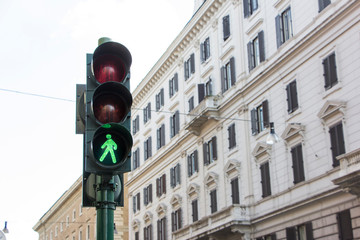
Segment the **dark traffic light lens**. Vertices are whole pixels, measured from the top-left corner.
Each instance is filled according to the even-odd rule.
[[[96,118],[102,124],[113,122],[114,123],[118,123],[122,121],[126,115],[127,113],[123,101],[120,96],[111,94],[107,93],[109,94],[103,94],[94,99],[94,107],[93,105],[95,119]]]
[[[125,78],[127,73],[126,72],[126,68],[122,61],[122,59],[114,55],[109,54],[105,54],[101,56],[100,56],[94,60],[93,67],[95,77],[98,82],[102,84],[102,83],[109,82],[122,82]]]

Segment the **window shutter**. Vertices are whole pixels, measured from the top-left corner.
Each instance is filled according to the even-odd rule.
[[[174,78],[174,88],[177,93],[178,90],[178,73],[175,73]]]
[[[160,182],[160,178],[157,178],[156,181],[156,194],[158,198],[160,195],[160,184],[161,186]]]
[[[160,145],[164,146],[165,144],[165,126],[163,123],[161,129],[162,129],[161,134],[161,138],[162,144]]]
[[[263,115],[264,127],[267,128],[268,128],[270,123],[269,118],[269,111],[268,102],[266,99],[265,102],[264,100],[262,104],[263,108]]]
[[[276,33],[276,37],[277,47],[278,49],[282,44],[282,40],[280,39],[282,39],[281,35],[282,33],[281,29],[281,25],[280,21],[281,19],[280,15],[277,15],[275,18]]]
[[[188,155],[187,159],[188,161],[188,176],[190,177],[192,174],[192,168],[191,155]]]
[[[173,88],[174,84],[174,79],[170,79],[169,82],[169,98],[171,98],[174,94],[174,90],[173,92],[174,86]]]
[[[156,100],[155,98],[156,102],[156,110],[159,110],[160,108],[160,94],[156,94],[155,96]]]
[[[176,227],[175,212],[172,212],[171,215],[171,220],[172,232],[174,232],[176,228]]]
[[[136,197],[137,196],[136,198],[137,200],[137,210],[140,210],[140,193],[137,193]]]
[[[330,78],[331,86],[333,86],[336,82],[337,84],[337,73],[336,68],[335,53],[334,53],[329,56]]]
[[[266,61],[265,60],[265,48],[264,35],[264,31],[260,31],[258,34],[259,45],[259,49],[260,53],[259,52],[260,58],[260,62]]]
[[[160,91],[160,106],[163,106],[164,104],[164,89],[163,87]]]
[[[144,203],[145,207],[148,203],[148,192],[146,186],[143,190],[143,194],[144,196],[143,198],[144,200],[143,199]]]
[[[166,193],[166,174],[163,174],[162,179],[162,185],[163,193]]]
[[[236,81],[236,76],[235,65],[235,61],[233,56],[232,58],[230,58],[231,75],[231,85],[234,86]]]
[[[199,169],[198,166],[198,152],[196,149],[194,152],[194,161],[195,169],[194,169],[197,173]]]
[[[208,153],[208,144],[206,141],[203,145],[203,152],[204,164],[205,166],[209,164]]]
[[[300,144],[295,147],[291,149],[292,158],[293,166],[294,180],[294,184],[296,184],[302,181],[304,181],[304,169],[303,164],[302,149],[302,145]]]
[[[152,185],[151,183],[148,187],[148,199],[149,201],[147,202],[152,202]]]
[[[286,228],[286,239],[289,240],[296,240],[296,232],[295,227],[289,227],[291,228]]]
[[[175,185],[175,170],[176,169],[172,168],[170,170],[170,183],[171,187],[174,187]]]
[[[323,64],[324,72],[323,77],[324,75],[325,85],[324,84],[325,89],[327,89],[331,87],[331,84],[329,70],[329,59],[328,57],[324,59],[322,63]]]
[[[255,135],[259,132],[258,125],[259,127],[258,122],[258,117],[256,109],[252,109],[251,112],[251,123],[252,135]]]
[[[177,214],[178,219],[177,220],[178,224],[178,228],[179,230],[182,226],[182,212],[181,208],[179,209],[178,210],[178,216]]]
[[[204,47],[204,43],[201,43],[200,46],[200,59],[202,64],[205,60],[205,57],[204,54],[205,56],[204,52],[205,54]]]
[[[225,72],[226,71],[225,67],[221,67],[221,85],[222,93],[224,93],[226,91],[225,86],[225,80],[226,82],[225,75],[226,77]]]
[[[212,139],[212,140],[213,147],[212,145],[213,149],[212,147],[213,151],[213,159],[216,160],[217,158],[217,140],[215,135]]]
[[[184,78],[186,81],[189,77],[189,71],[188,67],[189,69],[188,61],[185,61],[184,64]]]
[[[148,157],[151,157],[152,155],[152,139],[151,135],[148,139]]]
[[[318,0],[319,8],[319,12],[321,12],[324,8],[324,0]]]
[[[261,174],[261,181],[263,194],[262,197],[266,197],[270,195],[271,195],[270,177],[269,174],[269,162],[266,162],[260,166]]]
[[[133,201],[133,211],[135,214],[136,210],[136,199],[134,195],[132,199]]]
[[[294,80],[291,84],[290,82],[291,95],[292,111],[295,111],[298,107],[298,102],[297,91],[297,87],[296,80]]]
[[[181,170],[180,165],[178,162],[176,169],[176,182],[179,184],[181,184]]]
[[[205,97],[205,84],[198,84],[198,95],[199,105]]]
[[[174,117],[175,116],[171,116],[170,119],[170,138],[172,138],[175,134],[174,118]]]
[[[161,127],[157,129],[157,148],[158,150],[161,146]]]
[[[248,0],[243,0],[244,14],[244,18],[245,18],[249,17],[250,13],[249,15],[249,4]]]
[[[208,59],[210,56],[210,38],[207,38],[205,42],[205,50],[206,58]]]
[[[178,133],[180,128],[179,115],[179,111],[176,111],[175,114],[175,134],[177,134]]]
[[[287,96],[288,110],[287,108],[288,113],[291,113],[292,111],[291,94],[291,88],[289,83],[286,87]]]
[[[352,227],[350,210],[346,210],[337,214],[338,223],[339,233],[339,239],[345,239],[343,240],[353,239],[353,232]]]
[[[148,155],[147,152],[148,154],[147,141],[148,141],[147,139],[144,143],[144,160],[147,160],[148,156]]]
[[[230,35],[230,28],[229,15],[228,15],[224,17],[223,18],[223,39],[224,41],[228,39]]]
[[[143,110],[143,118],[145,124],[147,121],[147,108],[146,106]]]
[[[193,52],[190,56],[190,63],[191,69],[191,73],[195,73],[195,61],[194,54]]]
[[[253,45],[251,40],[250,43],[249,41],[247,45],[248,57],[248,64],[249,72],[254,68],[253,64],[254,60],[253,61],[254,56],[253,51]]]
[[[315,239],[313,237],[313,233],[312,222],[307,222],[309,223],[305,223],[306,233],[306,240],[311,240]]]
[[[338,153],[339,155],[345,153],[345,145],[343,133],[343,127],[341,122],[339,125],[338,123],[336,130],[337,128],[337,133],[339,145],[339,151]]]

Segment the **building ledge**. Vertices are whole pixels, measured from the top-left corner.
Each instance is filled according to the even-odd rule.
[[[359,197],[360,195],[360,149],[357,149],[349,153],[343,154],[337,157],[337,158],[340,162],[340,170],[339,174],[341,176],[333,180],[333,183],[340,186],[343,190]]]
[[[187,117],[187,122],[185,126],[185,129],[189,131],[198,136],[205,122],[206,122],[211,119],[217,120],[218,114],[217,101],[217,97],[215,96],[208,96],[203,99],[192,111],[190,111]]]

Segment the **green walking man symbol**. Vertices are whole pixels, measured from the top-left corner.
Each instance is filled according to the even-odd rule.
[[[111,134],[107,134],[106,137],[109,140],[106,140],[104,144],[101,146],[101,150],[102,149],[106,148],[102,155],[101,156],[99,160],[101,162],[103,162],[106,156],[107,156],[109,152],[112,159],[112,162],[115,163],[117,162],[116,157],[114,151],[115,150],[117,150],[117,145],[111,137],[112,137]]]

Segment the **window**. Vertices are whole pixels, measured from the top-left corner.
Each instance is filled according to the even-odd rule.
[[[188,99],[189,112],[191,112],[194,108],[194,98],[193,96],[191,97],[190,97],[189,101]]]
[[[198,172],[198,152],[196,149],[194,152],[189,155],[188,156],[188,175],[189,177],[193,175],[196,172]]]
[[[204,143],[203,146],[204,161],[204,165],[208,165],[213,162],[217,159],[217,140],[215,135],[210,141]]]
[[[173,188],[181,183],[181,177],[180,166],[179,162],[176,166],[170,169],[170,184],[172,188],[173,186]]]
[[[291,113],[298,109],[297,89],[296,81],[297,80],[294,80],[286,86],[287,97],[288,109],[288,113]]]
[[[222,93],[223,93],[228,90],[231,86],[235,85],[236,79],[235,70],[235,66],[234,57],[232,57],[228,63],[224,66],[221,69],[221,81]]]
[[[250,71],[260,64],[262,62],[265,60],[265,53],[264,36],[264,32],[262,31],[258,33],[258,34],[252,41],[248,42],[247,46],[248,54],[248,59],[249,71]]]
[[[156,239],[160,240],[164,240],[168,239],[166,237],[166,217],[164,217],[160,219],[157,222],[157,232],[158,238]]]
[[[86,232],[86,240],[90,240],[90,225],[87,225]]]
[[[69,227],[69,216],[67,216],[66,219],[66,227]]]
[[[189,59],[188,60],[184,62],[184,70],[185,80],[189,79],[191,75],[195,73],[195,63],[194,54],[191,54]]]
[[[82,231],[80,229],[79,234],[79,240],[82,240]]]
[[[244,12],[244,17],[246,18],[252,15],[258,8],[258,1],[256,0],[243,0]]]
[[[209,80],[204,84],[198,84],[198,96],[199,104],[204,100],[205,96],[211,96],[212,94],[212,81],[210,77]]]
[[[136,134],[139,130],[140,127],[139,122],[139,115],[137,115],[135,119],[134,118],[132,122],[133,134]]]
[[[203,63],[209,59],[210,57],[210,41],[209,37],[207,38],[206,38],[204,42],[200,44],[200,52],[201,62]]]
[[[343,133],[343,128],[342,121],[334,126],[330,127],[329,132],[330,133],[331,147],[333,162],[333,167],[339,166],[339,161],[335,158],[338,156],[345,153],[345,145]]]
[[[313,240],[313,232],[312,223],[310,222],[304,224],[288,228],[286,228],[286,239],[289,240]]]
[[[296,146],[292,148],[291,147],[292,163],[294,165],[292,165],[294,177],[294,184],[296,184],[305,180],[304,169],[303,159],[302,150],[302,144],[300,144]]]
[[[264,130],[264,129],[269,127],[269,118],[268,101],[266,100],[262,102],[262,104],[251,110],[251,122],[252,134],[255,135],[259,133]]]
[[[133,153],[132,157],[133,161],[133,170],[138,169],[136,168],[140,167],[140,150],[138,147]]]
[[[236,142],[235,127],[235,123],[231,124],[228,128],[228,137],[229,147],[227,148],[231,149],[235,147],[236,147]]]
[[[350,240],[354,239],[353,237],[353,233],[351,217],[350,210],[344,210],[346,211],[339,212],[337,215],[337,222],[338,226],[339,238],[341,240]]]
[[[211,213],[215,213],[217,210],[217,196],[216,189],[215,189],[211,191],[210,192],[210,203],[211,203],[210,207]]]
[[[238,177],[237,177],[231,180],[231,190],[232,196],[231,194],[232,200],[232,204],[240,204],[239,189],[239,184]]]
[[[146,141],[144,143],[144,161],[145,161],[152,156],[152,141],[151,137],[152,136],[148,137]]]
[[[262,193],[262,197],[264,198],[271,195],[271,191],[270,176],[269,166],[269,162],[267,162],[262,164],[261,163],[260,169],[261,173],[261,177]]]
[[[159,149],[163,146],[165,145],[165,126],[163,123],[157,130],[157,149]]]
[[[140,193],[138,193],[134,196],[133,197],[133,211],[135,214],[137,210],[138,212],[140,209]]]
[[[145,227],[144,228],[144,240],[152,240],[152,225],[150,225]]]
[[[181,229],[182,225],[182,221],[180,220],[182,219],[181,214],[181,208],[179,209],[175,210],[177,211],[172,212],[171,216],[172,220],[172,230],[173,232],[178,230]]]
[[[196,199],[194,200],[193,200],[191,204],[192,206],[192,218],[193,222],[196,222],[198,219],[198,200]]]
[[[276,240],[276,234],[275,233],[261,237],[256,238],[256,240]]]
[[[164,89],[162,88],[158,94],[156,94],[155,98],[156,104],[156,108],[157,112],[163,105],[164,107]]]
[[[179,74],[175,73],[174,77],[169,80],[169,93],[170,99],[178,90],[178,75]]]
[[[332,54],[325,58],[322,63],[323,64],[324,72],[323,77],[324,75],[325,84],[324,86],[326,90],[331,88],[338,83],[337,74],[335,57],[335,53],[332,53]]]
[[[275,18],[276,30],[277,42],[277,46],[278,48],[290,38],[293,34],[292,25],[291,13],[291,9],[290,7],[288,8]]]
[[[176,111],[170,118],[170,134],[171,134],[170,136],[171,138],[175,136],[175,135],[179,133],[180,124],[179,119],[179,111]]]
[[[152,184],[149,185],[143,189],[144,195],[144,205],[147,206],[148,204],[152,202]]]
[[[331,4],[331,0],[318,0],[319,2],[319,12],[320,12],[329,5]]]
[[[139,240],[140,239],[139,236],[139,232],[135,232],[135,240]]]
[[[166,174],[163,174],[162,176],[156,179],[156,193],[157,197],[161,197],[164,194],[166,194]]]
[[[208,96],[212,96],[213,92],[212,87],[212,80],[210,77],[209,80],[206,82],[205,87],[205,95]]]
[[[144,119],[144,123],[147,123],[151,118],[151,103],[147,103],[149,104],[143,109]]]
[[[229,15],[225,16],[223,18],[223,40],[226,41],[230,36],[230,20]]]

